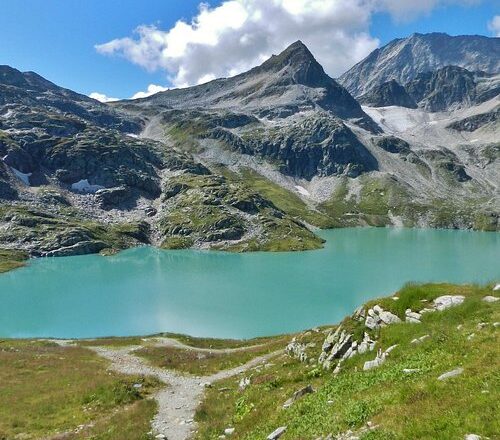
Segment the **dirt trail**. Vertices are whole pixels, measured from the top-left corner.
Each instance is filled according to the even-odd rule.
[[[155,435],[162,434],[169,440],[188,440],[196,429],[196,425],[193,419],[197,407],[202,399],[205,386],[213,382],[231,377],[266,362],[271,358],[283,352],[282,350],[256,357],[247,363],[235,368],[221,371],[212,375],[200,377],[185,375],[169,370],[152,366],[143,359],[133,354],[133,351],[143,347],[135,346],[116,349],[100,346],[102,347],[88,347],[111,362],[110,368],[118,372],[126,374],[154,376],[166,384],[154,396],[158,403],[158,411],[152,422],[152,429]],[[162,338],[169,341],[161,341],[163,345],[173,346],[193,350],[218,352],[239,351],[243,348],[214,350],[206,349],[198,349],[168,338]]]

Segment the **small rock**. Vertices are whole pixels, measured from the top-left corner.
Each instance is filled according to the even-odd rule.
[[[489,295],[484,297],[483,296],[482,300],[488,303],[493,303],[499,300],[499,299],[500,298]]]
[[[481,436],[480,436],[476,434],[466,434],[464,438],[466,440],[481,440]]]
[[[411,342],[413,344],[417,344],[422,342],[428,338],[430,337],[429,333],[418,338],[413,339]]]
[[[224,435],[229,436],[231,435],[235,432],[235,428],[231,427],[230,428],[226,428],[224,431]]]
[[[276,440],[281,437],[286,430],[288,428],[285,426],[283,426],[278,428],[270,434],[268,435],[267,440]]]
[[[497,291],[500,290],[500,284],[496,284],[493,289],[493,291]]]
[[[161,440],[165,440],[168,438],[163,434],[159,434],[155,436],[155,439]]]
[[[462,330],[463,328],[463,324],[461,324],[457,326],[456,329],[458,330]]]
[[[241,379],[239,383],[239,389],[242,391],[246,389],[250,384],[250,378],[245,377]]]
[[[401,371],[406,374],[410,374],[415,373],[420,371],[420,369],[412,369],[406,368]]]
[[[314,388],[310,385],[307,386],[295,392],[294,393],[291,398],[287,400],[283,406],[283,408],[288,408],[297,400],[304,396],[304,395],[314,393]]]
[[[397,316],[387,311],[383,311],[379,313],[380,318],[384,323],[388,325],[398,323],[402,322],[401,321],[401,319]]]
[[[464,370],[460,367],[445,373],[439,376],[437,379],[441,381],[444,380],[457,376],[462,374]]]
[[[467,338],[467,340],[471,340],[475,337],[475,333],[471,333]]]
[[[477,324],[477,329],[480,330],[484,328],[487,324],[483,322],[481,322]]]

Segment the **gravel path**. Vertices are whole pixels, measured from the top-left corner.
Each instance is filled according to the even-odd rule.
[[[156,436],[160,434],[169,440],[188,440],[196,429],[196,425],[193,419],[196,409],[202,400],[205,386],[213,382],[231,377],[266,362],[271,358],[283,352],[282,350],[257,357],[245,364],[235,368],[221,371],[209,376],[197,377],[180,374],[170,370],[155,367],[131,353],[135,350],[141,348],[140,345],[117,349],[102,347],[88,347],[101,356],[112,362],[110,368],[120,373],[137,375],[154,376],[167,385],[161,389],[154,396],[158,403],[158,411],[152,422],[152,429]],[[198,349],[188,346],[176,341],[172,346],[203,351],[208,349]],[[242,350],[237,349],[208,350],[213,351]],[[166,345],[165,341],[161,341]]]

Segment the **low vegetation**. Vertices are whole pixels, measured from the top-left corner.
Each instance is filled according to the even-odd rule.
[[[146,399],[158,385],[156,379],[119,375],[106,370],[108,363],[89,350],[78,347],[62,347],[52,342],[21,340],[1,340],[0,345],[0,439],[32,439],[47,438],[64,434],[66,438],[94,438],[114,440],[125,438],[144,438],[149,429],[149,421],[155,413],[155,402]],[[117,422],[126,419],[127,423]]]
[[[282,349],[286,344],[286,339],[283,337],[266,341],[261,345],[245,347],[240,347],[235,350],[210,351],[210,349],[204,349],[203,351],[172,347],[155,346],[145,347],[133,353],[146,359],[152,364],[159,367],[199,376],[207,376],[222,370],[233,368],[242,365],[256,357]],[[217,345],[226,345],[221,342]]]
[[[2,273],[18,268],[25,266],[25,262],[28,258],[28,254],[26,252],[22,251],[7,249],[0,249],[0,273]]]

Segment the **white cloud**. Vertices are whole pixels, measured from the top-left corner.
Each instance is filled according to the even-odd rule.
[[[470,4],[481,0],[251,0],[226,0],[218,6],[212,8],[202,3],[196,16],[189,22],[180,20],[170,29],[164,30],[152,25],[139,26],[132,37],[120,38],[95,46],[99,53],[107,55],[118,55],[150,71],[164,70],[168,79],[176,88],[201,83],[214,78],[234,75],[261,63],[273,53],[278,53],[294,41],[301,39],[310,49],[331,76],[338,76],[367,55],[380,44],[369,32],[371,16],[375,11],[387,11],[397,20],[409,19],[419,14],[426,13],[441,4],[459,3]]]
[[[414,19],[420,15],[429,13],[437,7],[455,4],[470,6],[481,2],[481,0],[373,0],[372,3],[374,10],[385,11],[389,12],[396,21],[408,21]]]
[[[97,92],[93,92],[88,96],[91,98],[99,101],[103,103],[118,101],[119,99],[106,96],[107,95]]]
[[[497,15],[493,17],[493,19],[489,22],[488,23],[488,28],[496,37],[500,37],[500,15]]]
[[[144,98],[152,95],[156,93],[168,90],[168,88],[153,84],[151,84],[147,87],[147,91],[140,91],[134,94],[131,98],[132,99]]]

